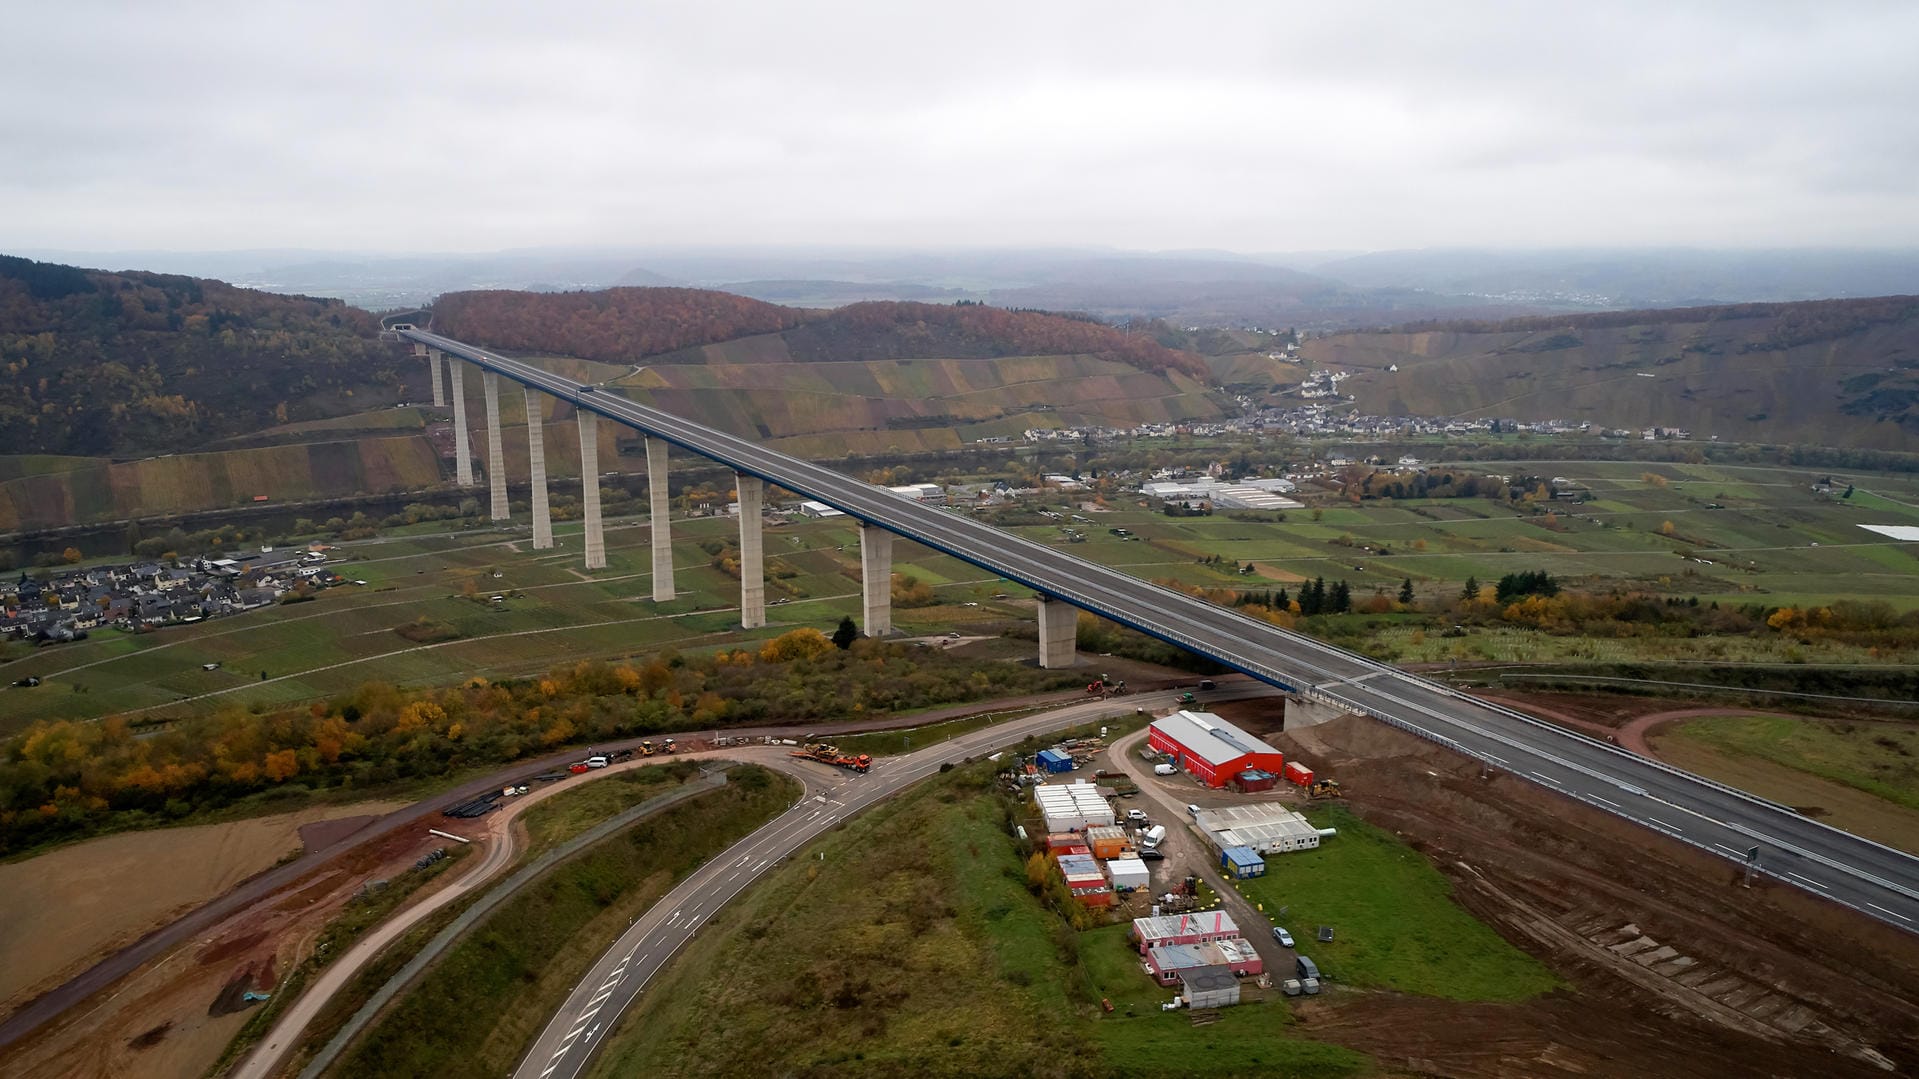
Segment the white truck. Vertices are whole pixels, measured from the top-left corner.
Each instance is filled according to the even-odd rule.
[[[1141,844],[1146,850],[1156,850],[1167,834],[1167,828],[1163,825],[1157,825],[1147,830],[1142,839]]]

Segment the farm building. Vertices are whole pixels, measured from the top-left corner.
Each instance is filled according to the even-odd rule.
[[[1149,873],[1145,862],[1138,858],[1115,858],[1108,861],[1106,868],[1113,887],[1117,891],[1129,890],[1149,887],[1150,883]]]
[[[1276,773],[1284,767],[1284,754],[1219,716],[1202,712],[1180,711],[1152,722],[1148,739],[1150,747],[1172,757],[1177,765],[1210,787],[1219,788],[1239,773],[1249,770]]]
[[[1169,915],[1134,918],[1131,936],[1143,955],[1150,948],[1166,945],[1194,944],[1240,937],[1240,931],[1231,916],[1222,910],[1183,915]]]
[[[1221,869],[1236,879],[1248,879],[1264,875],[1266,866],[1263,857],[1247,845],[1224,848],[1221,857]]]
[[[1246,847],[1261,855],[1317,848],[1323,833],[1298,813],[1276,805],[1264,804],[1226,807],[1202,810],[1197,818],[1198,824],[1214,844],[1222,850],[1237,847]]]
[[[1223,967],[1238,976],[1256,976],[1264,971],[1263,961],[1251,943],[1241,938],[1229,938],[1220,941],[1189,945],[1171,945],[1149,949],[1142,965],[1160,984],[1169,986],[1177,982],[1182,972],[1207,967]]]
[[[1112,807],[1091,784],[1081,782],[1070,784],[1034,787],[1035,797],[1049,832],[1075,831],[1095,826],[1110,826],[1117,822]]]
[[[1179,978],[1181,987],[1180,999],[1188,1009],[1211,1008],[1236,1005],[1241,997],[1239,983],[1231,971],[1223,967],[1203,967],[1181,972]]]

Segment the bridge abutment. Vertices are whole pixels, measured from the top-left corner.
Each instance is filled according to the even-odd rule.
[[[1317,725],[1352,713],[1334,706],[1288,694],[1285,699],[1282,723],[1282,729],[1289,730]]]
[[[457,360],[450,364],[456,464],[456,481],[462,487],[472,486],[474,482],[472,468],[464,389],[463,371],[465,364]]]
[[[744,629],[760,628],[766,624],[762,517],[764,497],[764,482],[757,477],[736,473],[736,490],[738,495],[740,540],[741,624]]]
[[[576,412],[580,443],[582,498],[582,513],[584,524],[584,565],[588,570],[606,568],[606,563],[600,497],[596,414],[581,408]]]
[[[893,534],[873,524],[862,523],[860,529],[863,601],[863,625],[866,636],[881,637],[892,632],[890,594],[891,590]]]
[[[545,448],[541,410],[544,402],[532,386],[525,386],[526,427],[529,447],[530,483],[530,496],[533,534],[532,545],[534,549],[549,549],[554,546],[545,460]]]
[[[483,371],[482,377],[487,427],[487,469],[491,498],[490,519],[503,521],[511,516],[503,458],[503,437],[501,429],[498,374],[490,369]]]
[[[655,602],[667,602],[675,597],[675,587],[669,514],[670,506],[668,480],[668,444],[663,440],[649,436],[645,439],[651,539],[653,598]]]
[[[1038,607],[1039,665],[1046,669],[1071,667],[1077,663],[1076,641],[1078,609],[1063,601],[1041,595]]]

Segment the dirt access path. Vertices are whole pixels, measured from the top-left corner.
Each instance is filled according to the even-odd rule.
[[[1,1011],[49,989],[97,959],[222,894],[308,845],[308,833],[318,825],[336,824],[347,835],[404,804],[390,801],[314,807],[291,813],[213,824],[123,833],[62,847],[40,856],[0,865],[0,1002]]]
[[[1250,702],[1213,708],[1347,787],[1349,808],[1371,823],[1401,835],[1453,881],[1455,901],[1566,978],[1571,988],[1518,1004],[1459,1003],[1385,992],[1339,992],[1297,1006],[1302,1033],[1373,1053],[1387,1069],[1439,1076],[1667,1075],[1720,1079],[1728,1075],[1882,1075],[1919,1069],[1919,938],[1765,879],[1747,890],[1735,866],[1612,816],[1368,719],[1352,717],[1285,733],[1279,708]]]

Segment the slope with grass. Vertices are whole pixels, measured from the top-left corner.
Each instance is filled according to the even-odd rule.
[[[1325,975],[1343,984],[1392,990],[1459,1001],[1520,1001],[1551,991],[1562,984],[1544,965],[1516,948],[1451,900],[1451,884],[1420,854],[1343,809],[1331,807],[1308,814],[1317,826],[1338,828],[1338,835],[1317,849],[1275,856],[1267,861],[1267,875],[1242,883],[1241,889],[1292,930],[1303,954],[1312,955]],[[1318,926],[1332,926],[1335,940],[1323,943],[1313,937]]]
[[[798,793],[794,782],[760,767],[741,766],[725,786],[667,810],[638,827],[588,848],[512,899],[473,930],[383,1014],[377,1024],[331,1069],[331,1074],[401,1076],[508,1074],[533,1035],[608,939],[700,863],[784,809]]]
[[[769,1074],[768,1046],[779,1046],[777,1072],[793,1076],[965,1076],[1015,1074],[1041,1076],[1196,1075],[1340,1076],[1364,1069],[1363,1057],[1301,1036],[1279,1004],[1225,1010],[1217,1023],[1199,1028],[1148,1003],[1163,995],[1124,954],[1120,928],[1077,934],[1029,893],[1006,806],[992,784],[989,765],[974,765],[923,785],[832,833],[715,918],[621,1022],[595,1066],[594,1075],[728,1076]],[[1120,1006],[1109,1015],[1099,1005],[1104,995]]]
[[[1341,388],[1356,397],[1361,411],[1390,414],[1560,419],[1618,428],[1673,427],[1728,441],[1789,442],[1905,450],[1919,433],[1919,297],[1747,305],[1422,326],[1398,331],[1337,334],[1307,342],[1301,351],[1310,361],[1355,373]]]

